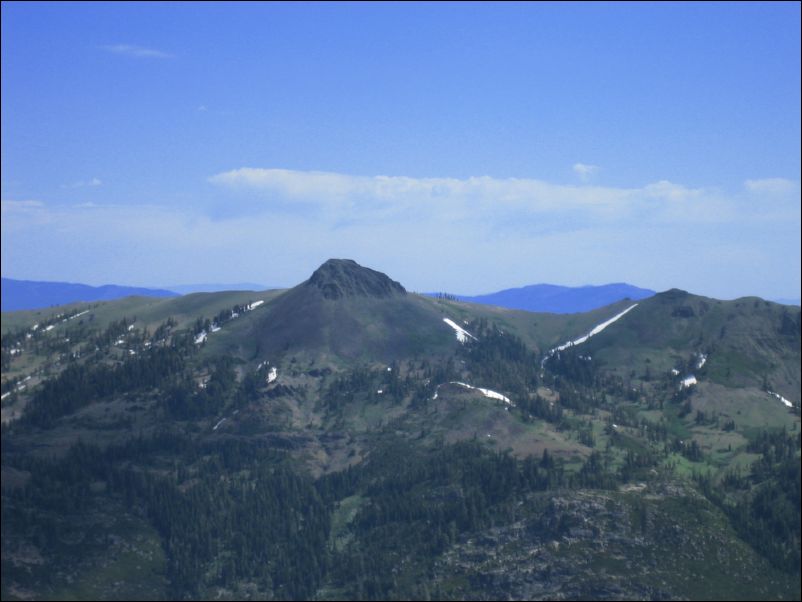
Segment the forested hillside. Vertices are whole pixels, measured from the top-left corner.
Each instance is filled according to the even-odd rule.
[[[3,317],[2,598],[125,599],[494,599],[576,598],[588,599],[799,599],[800,527],[799,311],[758,300],[716,301],[674,291],[572,317],[491,309],[413,295],[379,272],[334,259],[286,294],[212,293],[167,300],[128,300]]]

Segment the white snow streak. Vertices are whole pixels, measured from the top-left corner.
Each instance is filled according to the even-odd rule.
[[[553,349],[550,353],[557,351],[561,351],[569,347],[577,345],[586,342],[589,338],[598,334],[608,327],[610,325],[618,320],[630,311],[639,305],[636,303],[626,309],[608,320],[595,326],[589,333],[572,341],[570,341]]]
[[[775,397],[781,401],[782,403],[788,407],[793,407],[793,403],[779,394],[771,391],[768,391],[769,394]]]
[[[222,418],[213,428],[213,429],[211,430],[216,431],[220,425],[228,419],[226,418]]]
[[[443,321],[455,330],[456,335],[457,339],[460,343],[465,343],[468,339],[469,336],[471,339],[478,340],[474,336],[462,328],[454,322],[448,318],[443,318]]]
[[[556,353],[571,347],[585,342],[591,337],[601,332],[610,325],[618,320],[638,305],[637,302],[623,311],[604,322],[597,325],[585,335],[574,340],[565,343],[548,351],[541,361],[541,368],[545,367],[545,362]]]
[[[486,397],[503,401],[509,405],[513,405],[512,401],[504,395],[486,388],[477,387],[458,381],[451,381],[447,384],[455,384],[470,389],[479,391]],[[432,399],[437,399],[439,387],[443,385],[438,385],[438,386]]]
[[[273,382],[277,379],[277,371],[276,367],[271,367],[267,377],[267,383],[269,384]]]

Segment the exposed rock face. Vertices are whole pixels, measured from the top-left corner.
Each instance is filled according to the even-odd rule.
[[[349,297],[362,297],[385,298],[400,295],[405,295],[406,291],[402,285],[380,272],[361,266],[351,259],[329,259],[314,272],[305,285],[318,288],[322,293],[324,298],[334,300]]]

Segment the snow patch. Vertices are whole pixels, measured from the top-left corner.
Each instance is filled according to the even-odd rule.
[[[793,403],[779,394],[771,391],[767,391],[769,394],[775,397],[788,407],[793,407]]]
[[[503,401],[509,405],[514,405],[509,398],[499,393],[489,389],[474,386],[458,381],[451,381],[447,384],[455,384],[470,389],[479,391],[486,397]],[[436,389],[435,394],[432,399],[437,399],[439,387],[443,385],[439,385]]]
[[[50,330],[54,329],[55,326],[51,324],[52,325],[48,325],[44,330],[46,332],[50,331]]]
[[[130,324],[129,326],[128,324],[127,331],[131,332],[134,328],[134,324]]]
[[[269,384],[273,382],[277,379],[277,371],[276,367],[271,367],[267,377],[267,383]]]
[[[2,400],[10,396],[11,392],[7,392],[0,395],[0,400]]]
[[[704,365],[705,364],[707,359],[707,355],[700,353],[699,352],[697,361],[696,366],[697,369],[701,369]]]
[[[222,418],[213,428],[212,430],[215,431],[228,419],[226,418]]]
[[[194,341],[196,345],[203,343],[206,340],[207,336],[206,330],[202,331],[196,336]]]
[[[609,326],[621,318],[630,311],[639,305],[636,303],[604,322],[597,325],[585,335],[574,340],[559,346],[549,352],[551,354],[555,351],[561,351],[568,348],[585,342],[590,338],[601,332]]]
[[[213,324],[210,329],[211,333],[213,333],[217,332],[221,330],[221,327],[215,324]]]
[[[680,383],[680,389],[688,388],[692,386],[697,384],[698,381],[694,375],[689,375],[683,379]]]
[[[264,303],[264,300],[258,300],[248,305],[247,308],[248,310],[252,310],[261,305]]]
[[[466,343],[469,337],[474,340],[478,340],[474,336],[462,328],[454,322],[448,318],[443,318],[443,321],[451,327],[455,331],[457,340],[461,343]]]
[[[674,376],[678,376],[680,373],[680,371],[675,368],[672,368],[671,370],[671,374]]]

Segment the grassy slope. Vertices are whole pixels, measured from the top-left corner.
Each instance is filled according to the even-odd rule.
[[[106,302],[78,303],[38,310],[2,313],[2,334],[21,329],[29,329],[35,324],[51,318],[59,314],[73,314],[90,308],[90,313],[83,319],[88,321],[93,314],[94,320],[101,328],[111,322],[125,317],[131,319],[135,317],[143,326],[155,327],[170,317],[176,318],[179,327],[184,327],[192,323],[198,317],[212,318],[220,311],[231,307],[236,304],[243,304],[260,299],[268,301],[276,297],[282,291],[276,290],[259,292],[243,291],[230,291],[215,293],[197,293],[174,298],[132,297]]]
[[[273,291],[263,293],[237,292],[199,294],[173,299],[132,298],[92,305],[97,327],[124,317],[137,318],[137,325],[154,327],[172,315],[186,328],[198,317],[210,318],[233,305],[265,298],[265,305],[229,323],[206,342],[200,358],[231,353],[247,361],[272,360],[280,365],[280,375],[289,374],[291,356],[301,356],[304,369],[324,363],[338,369],[352,367],[361,362],[450,353],[459,346],[452,331],[441,319],[448,316],[459,323],[484,318],[521,337],[532,348],[545,350],[578,336],[632,304],[626,301],[585,314],[563,315],[530,313],[408,295],[404,300],[342,300],[335,304]],[[632,403],[633,412],[653,420],[666,419],[679,435],[698,439],[706,456],[702,462],[693,462],[672,454],[663,464],[673,463],[678,474],[712,471],[717,474],[755,459],[743,450],[749,436],[760,427],[799,427],[799,419],[759,388],[766,374],[780,385],[774,388],[795,401],[799,399],[799,338],[779,333],[785,308],[754,299],[723,302],[671,292],[647,301],[582,346],[610,370],[625,376],[635,371],[635,384],[648,366],[657,377],[680,361],[689,362],[697,351],[709,352],[708,364],[698,374],[701,382],[691,398],[692,409],[715,413],[736,423],[734,433],[694,422],[694,412],[680,419],[670,406],[663,412]],[[589,453],[571,431],[559,431],[545,422],[524,423],[516,414],[475,392],[444,387],[438,402],[416,412],[381,401],[349,407],[339,428],[366,433],[389,425],[424,444],[482,436],[495,449],[511,448],[516,455],[540,454],[545,447],[556,456],[576,463]],[[369,455],[371,436],[357,436],[352,443],[327,444],[322,435],[334,427],[314,411],[315,386],[306,397],[292,393],[269,402],[275,408],[284,404],[291,415],[285,428],[309,438],[307,454],[320,453],[333,471],[359,459]],[[132,428],[115,426],[115,416],[128,412],[118,399],[89,406],[52,431],[23,438],[17,444],[63,450],[78,438],[112,441]],[[98,575],[71,568],[75,586],[52,591],[54,597],[109,597],[104,575],[135,583],[143,579],[142,565],[122,552],[107,559]],[[736,563],[719,559],[708,572],[717,582],[755,561],[740,541],[734,541],[717,515],[707,513],[698,536],[689,536],[686,546],[709,540],[736,552]],[[661,569],[673,584],[668,590],[679,596],[703,597],[742,586],[716,590],[717,585],[699,585],[694,563],[706,561],[698,553]],[[65,308],[3,315],[3,332],[30,325]],[[588,572],[591,584],[601,571],[619,575],[625,565],[595,566],[599,559],[578,546],[575,553]],[[605,429],[607,413],[581,417],[591,422],[597,449],[604,449],[611,436]],[[645,445],[636,429],[622,427],[618,444]],[[658,539],[643,545],[660,565],[664,551]],[[228,436],[238,425],[233,418],[215,435],[202,425],[202,436]],[[135,429],[150,427],[157,414],[135,414]],[[609,452],[613,468],[621,464],[625,448],[613,447]],[[760,582],[742,596],[758,595],[764,585]],[[318,434],[304,431],[311,422],[322,428]],[[159,585],[151,592],[138,592],[138,597],[158,596]],[[633,505],[625,498],[613,498],[611,504]],[[300,386],[309,381],[301,372],[294,382]],[[655,505],[655,515],[669,516]],[[621,556],[633,551],[619,548]]]
[[[763,387],[765,379],[773,389],[798,403],[800,398],[800,352],[799,311],[755,298],[721,301],[692,295],[679,291],[667,291],[644,301],[628,315],[586,343],[585,348],[611,369],[625,375],[632,370],[644,371],[647,358],[653,375],[667,372],[676,365],[688,363],[698,351],[709,355],[703,373],[708,380],[730,387]]]
[[[496,324],[502,329],[506,329],[518,336],[533,349],[544,352],[565,342],[586,334],[589,330],[632,305],[633,301],[625,300],[586,313],[568,314],[535,313],[470,303],[426,298],[427,301],[435,305],[444,317],[449,317],[458,323],[467,320],[485,319]]]

